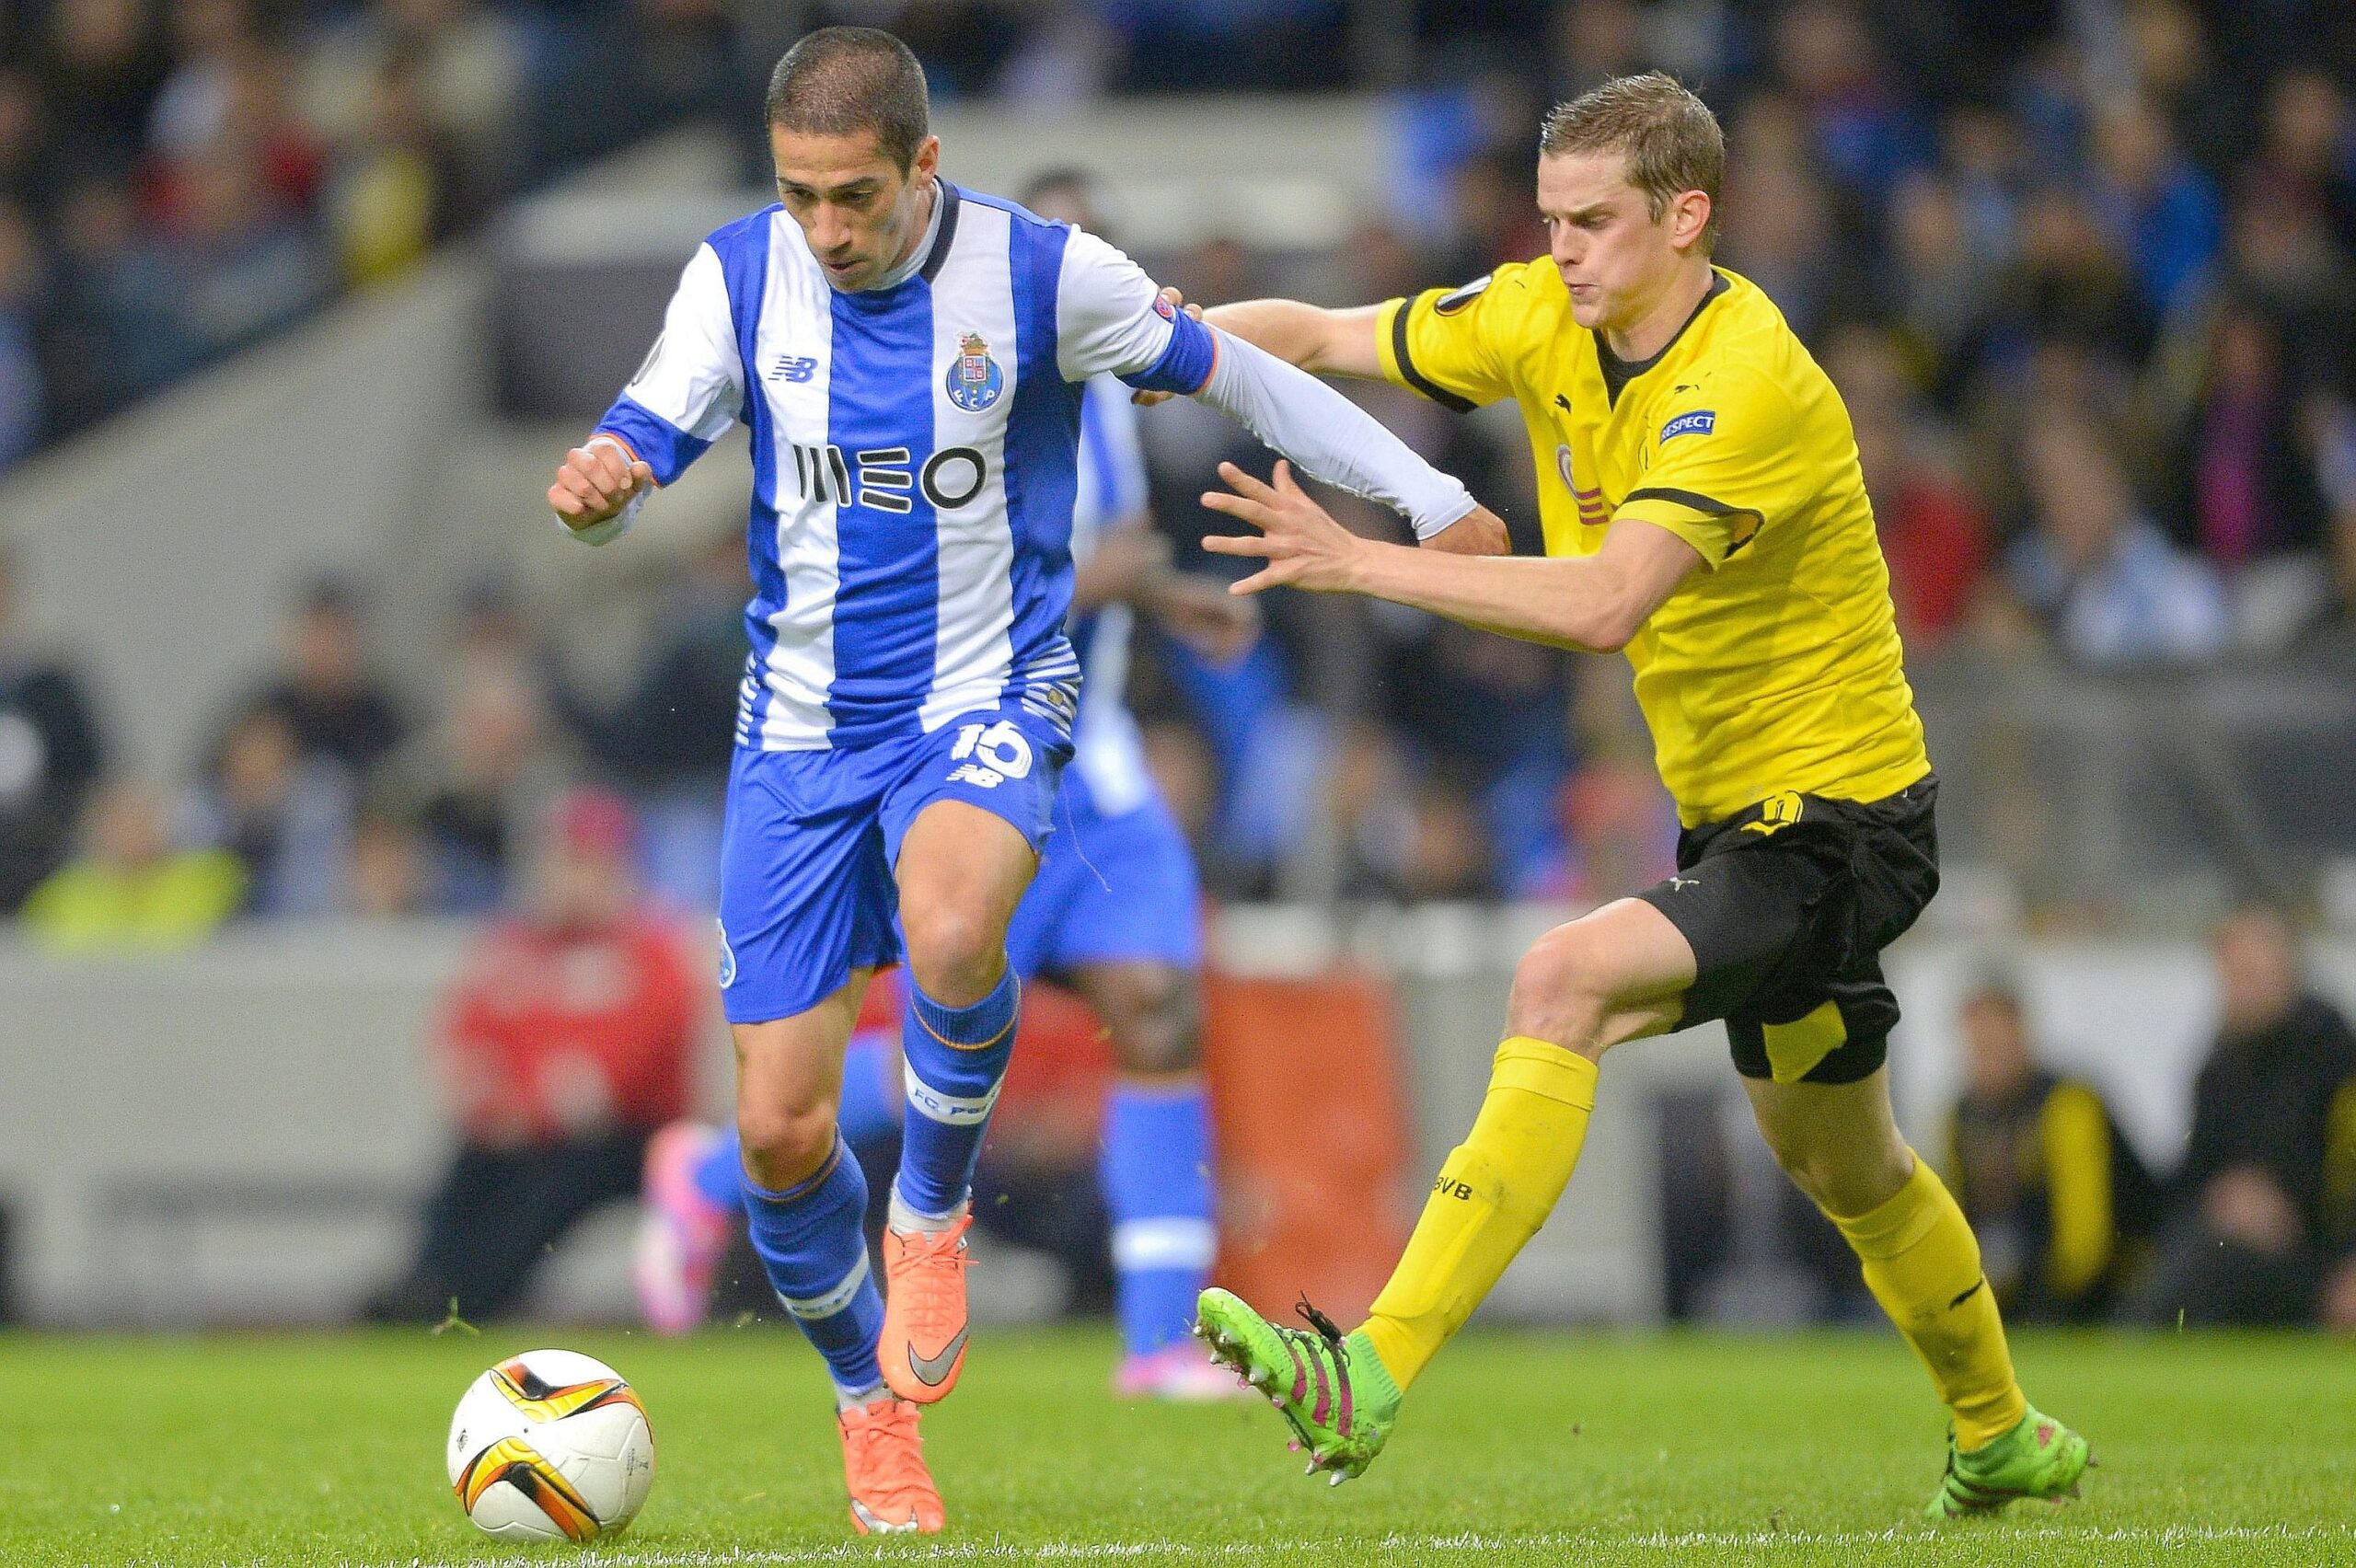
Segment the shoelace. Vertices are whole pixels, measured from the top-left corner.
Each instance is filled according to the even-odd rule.
[[[854,1451],[854,1469],[880,1482],[883,1493],[892,1496],[923,1485],[918,1474],[920,1462],[912,1411],[894,1408],[874,1413],[856,1413],[844,1420],[846,1435]]]
[[[914,1269],[946,1263],[959,1269],[970,1265],[971,1256],[961,1245],[963,1230],[905,1235],[903,1241],[903,1268]],[[914,1293],[908,1306],[910,1329],[930,1334],[952,1329],[957,1320],[946,1296],[921,1291]]]
[[[1333,1320],[1311,1304],[1303,1294],[1296,1305],[1295,1312],[1309,1322],[1313,1332],[1272,1324],[1281,1340],[1297,1344],[1312,1357],[1322,1352],[1341,1378],[1347,1378],[1347,1354],[1343,1343],[1344,1335]]]

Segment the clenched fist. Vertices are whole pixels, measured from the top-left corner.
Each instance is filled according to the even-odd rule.
[[[569,452],[548,492],[549,503],[561,521],[576,531],[590,528],[619,514],[632,501],[654,486],[651,467],[634,456],[618,441],[602,436]]]

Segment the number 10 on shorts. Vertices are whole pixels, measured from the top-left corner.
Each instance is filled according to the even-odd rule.
[[[952,781],[968,783],[979,788],[994,788],[1008,778],[1022,778],[1030,775],[1034,758],[1029,741],[1012,722],[1002,721],[993,723],[970,723],[961,727],[950,756],[962,764],[948,775]]]

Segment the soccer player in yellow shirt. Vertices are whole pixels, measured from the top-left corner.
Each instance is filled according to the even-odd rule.
[[[1542,131],[1536,191],[1551,253],[1449,292],[1339,312],[1274,299],[1213,310],[1217,325],[1307,369],[1392,381],[1460,410],[1511,398],[1520,412],[1540,469],[1544,559],[1438,554],[1359,538],[1336,525],[1277,466],[1272,485],[1223,467],[1234,492],[1205,499],[1260,531],[1206,545],[1265,562],[1237,592],[1280,586],[1378,596],[1514,637],[1596,652],[1624,651],[1681,824],[1677,876],[1546,933],[1519,963],[1484,1108],[1443,1167],[1403,1255],[1363,1326],[1348,1335],[1311,1309],[1311,1332],[1270,1324],[1227,1291],[1205,1292],[1199,1324],[1218,1355],[1268,1392],[1334,1482],[1359,1474],[1386,1441],[1404,1391],[1543,1222],[1573,1173],[1606,1051],[1629,1041],[1722,1019],[1761,1129],[1780,1163],[1857,1251],[1870,1289],[1923,1361],[1952,1420],[1946,1470],[1928,1512],[1940,1517],[2073,1493],[2091,1458],[2084,1439],[2027,1404],[1973,1235],[1955,1201],[1895,1126],[1883,1064],[1898,1009],[1877,960],[1935,892],[1934,779],[1903,669],[1887,578],[1846,411],[1833,386],[1758,287],[1710,262],[1726,150],[1710,110],[1669,77],[1649,75],[1611,81],[1552,112]]]

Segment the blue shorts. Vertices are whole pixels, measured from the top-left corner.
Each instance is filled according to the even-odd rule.
[[[1011,925],[1008,940],[1011,963],[1022,974],[1057,974],[1098,963],[1154,962],[1193,972],[1201,966],[1200,891],[1194,859],[1182,829],[1159,792],[1116,818],[1100,815],[1084,773],[1076,768],[1067,771],[1056,810],[1059,828]]]
[[[923,808],[941,799],[964,801],[1007,820],[1038,852],[1051,831],[1057,780],[1072,749],[1060,730],[1014,702],[962,716],[932,732],[827,751],[761,751],[740,747],[733,759],[722,836],[720,911],[723,1012],[732,1023],[767,1021],[804,1012],[846,985],[853,969],[886,966],[900,959],[895,866],[906,832]]]

